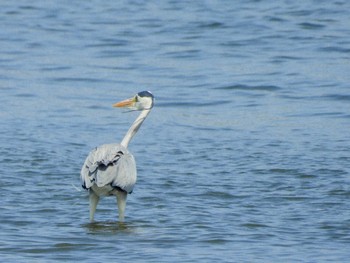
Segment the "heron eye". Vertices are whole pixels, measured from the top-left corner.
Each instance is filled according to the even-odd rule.
[[[135,96],[135,102],[138,102],[139,101],[138,96]]]

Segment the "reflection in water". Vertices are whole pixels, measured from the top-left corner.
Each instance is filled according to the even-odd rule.
[[[136,226],[135,226],[131,223],[122,222],[114,221],[108,221],[106,222],[95,222],[84,224],[83,227],[87,229],[87,231],[91,234],[108,233],[112,234],[125,233],[129,233],[136,232]]]

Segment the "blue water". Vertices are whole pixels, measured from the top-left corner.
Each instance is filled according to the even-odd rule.
[[[350,256],[350,32],[350,1],[168,1],[3,1],[0,6],[0,163],[2,168],[0,174],[0,257],[3,262],[107,262],[347,262]],[[119,142],[136,116],[111,107],[113,103],[129,97],[142,90],[151,90],[156,98],[156,105],[129,147],[136,159],[138,167],[138,181],[133,193],[128,198],[125,224],[118,223],[115,198],[103,198],[96,213],[96,223],[90,224],[88,217],[88,194],[80,189],[79,171],[89,151],[100,144]]]

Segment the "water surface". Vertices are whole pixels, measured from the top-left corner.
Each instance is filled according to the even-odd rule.
[[[350,52],[349,5],[347,1],[307,1],[268,3],[264,1],[222,2],[165,1],[158,3],[138,1],[37,2],[17,2],[1,3],[0,58],[0,162],[2,169],[0,178],[1,226],[0,256],[3,261],[20,262],[44,262],[73,261],[96,262],[115,261],[156,262],[346,262],[350,255],[350,209],[349,204],[350,142],[350,71],[349,56]],[[125,223],[118,223],[115,198],[103,198],[98,208],[95,223],[88,223],[88,193],[80,191],[79,171],[89,151],[100,144],[120,141],[136,115],[111,108],[112,104],[143,90],[151,90],[156,98],[156,106],[130,145],[138,166],[138,182],[133,194],[128,197]]]

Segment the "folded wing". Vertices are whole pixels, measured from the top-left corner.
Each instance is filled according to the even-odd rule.
[[[128,193],[132,193],[137,177],[136,164],[133,156],[126,148],[118,144],[106,144],[93,149],[86,159],[81,171],[81,179],[83,188],[88,189],[92,187],[95,183],[99,187],[103,187],[110,184],[112,187],[119,188]]]

